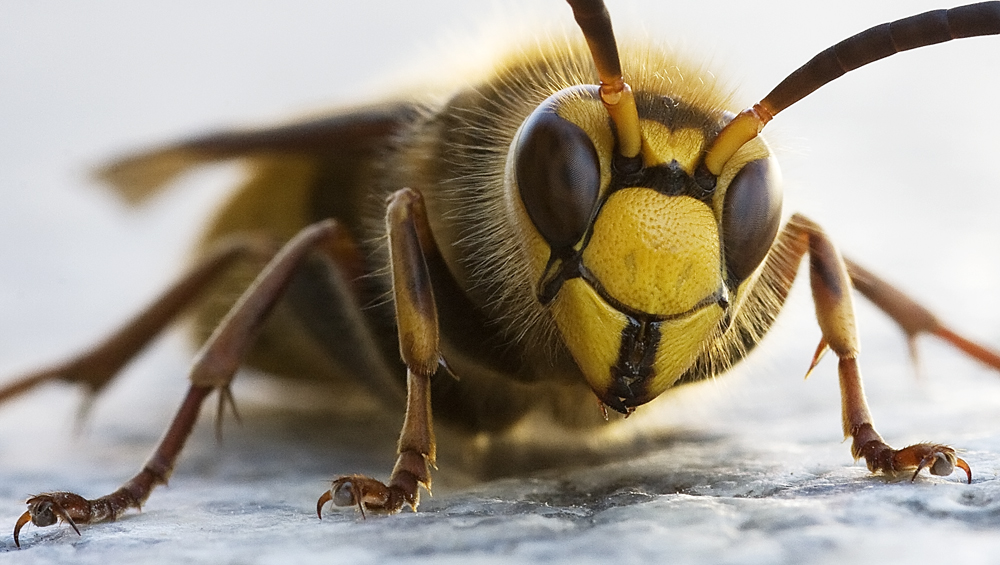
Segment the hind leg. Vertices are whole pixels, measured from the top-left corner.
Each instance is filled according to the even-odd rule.
[[[41,527],[51,525],[60,520],[69,523],[75,530],[78,525],[114,520],[130,509],[139,509],[157,485],[165,484],[184,445],[192,430],[203,402],[213,391],[220,390],[220,403],[231,400],[229,387],[234,374],[268,313],[281,296],[297,267],[313,250],[318,250],[335,264],[340,259],[338,251],[347,235],[333,220],[326,220],[304,228],[279,251],[233,307],[198,353],[190,373],[191,385],[177,412],[156,449],[139,472],[111,494],[94,499],[87,499],[74,493],[56,492],[42,494],[27,500],[28,509],[17,522],[14,531],[15,543],[19,546],[19,530],[29,522]],[[144,311],[137,319],[149,317],[162,318]],[[123,330],[124,341],[134,339]]]
[[[0,404],[28,392],[38,386],[52,381],[62,381],[80,385],[92,396],[107,386],[128,362],[132,360],[214,281],[219,274],[231,266],[236,260],[249,255],[273,255],[273,246],[248,238],[234,238],[223,242],[138,314],[95,346],[75,357],[17,378],[0,388]]]
[[[850,260],[845,258],[846,268],[855,289],[867,298],[897,323],[906,335],[912,359],[917,363],[916,337],[922,334],[933,335],[952,345],[967,355],[996,370],[1000,370],[1000,354],[959,334],[946,326],[933,314],[914,300],[878,276]]]

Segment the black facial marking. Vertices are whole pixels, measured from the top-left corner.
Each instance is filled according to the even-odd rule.
[[[714,193],[717,183],[717,177],[711,173],[703,163],[700,163],[696,169],[694,175],[694,181],[705,193]]]
[[[634,187],[649,188],[667,196],[688,196],[707,203],[711,201],[715,188],[714,183],[708,184],[700,184],[689,174],[685,171],[677,161],[673,159],[670,163],[642,168],[632,173],[624,173],[617,171],[612,175],[611,186],[612,191],[623,188]]]
[[[640,320],[630,316],[626,325],[621,332],[619,355],[615,365],[610,368],[613,381],[607,392],[621,402],[607,404],[617,411],[628,414],[628,409],[646,401],[648,384],[654,373],[655,354],[661,338],[660,323],[647,320]]]
[[[544,305],[548,304],[556,295],[565,281],[581,276],[581,268],[580,255],[574,252],[558,255],[554,253],[550,255],[549,261],[542,276],[537,293],[538,301]]]
[[[627,157],[616,152],[612,160],[612,174],[617,176],[637,174],[643,167],[642,156],[638,155],[634,157]]]

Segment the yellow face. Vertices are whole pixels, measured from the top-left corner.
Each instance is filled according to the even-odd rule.
[[[606,405],[625,414],[673,386],[724,327],[728,314],[731,277],[727,280],[721,224],[722,193],[702,193],[693,178],[706,143],[705,127],[671,127],[655,119],[640,119],[643,139],[639,172],[624,175],[612,165],[614,137],[600,103],[580,98],[554,107],[554,113],[582,130],[595,147],[595,177],[600,179],[589,218],[579,226],[558,229],[530,214],[540,205],[530,203],[534,183],[526,173],[518,175],[522,215],[532,216],[522,221],[542,304],[546,304],[563,340],[591,388]],[[559,195],[547,209],[554,209],[576,195]],[[734,175],[729,171],[720,177],[727,183]],[[521,132],[514,146],[531,134]]]
[[[582,277],[570,281],[553,299],[553,317],[578,365],[599,397],[612,407],[616,398],[629,407],[650,401],[672,385],[700,353],[703,344],[718,325],[724,313],[718,302],[725,296],[718,230],[710,207],[688,196],[666,196],[648,188],[628,188],[618,190],[605,201],[594,223],[593,234],[582,255]]]

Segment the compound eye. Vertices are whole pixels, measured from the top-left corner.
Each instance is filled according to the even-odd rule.
[[[586,231],[596,203],[600,187],[600,167],[596,150],[588,135],[577,125],[561,117],[549,108],[542,107],[533,112],[524,123],[515,145],[514,170],[521,199],[534,226],[553,249],[563,249],[571,247],[582,238]]]
[[[782,201],[782,191],[777,164],[768,158],[748,162],[736,175],[728,186],[724,199],[722,225],[725,254],[729,280],[735,285],[747,278],[760,265],[774,241],[780,225]]]

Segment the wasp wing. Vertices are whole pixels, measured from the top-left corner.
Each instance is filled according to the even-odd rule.
[[[418,106],[410,103],[386,103],[271,127],[252,129],[237,129],[210,133],[148,151],[139,152],[114,161],[96,170],[94,176],[113,187],[129,204],[138,205],[158,193],[174,178],[191,167],[204,163],[267,154],[281,154],[320,157],[331,154],[357,162],[364,162],[390,136],[411,120],[419,112]]]

